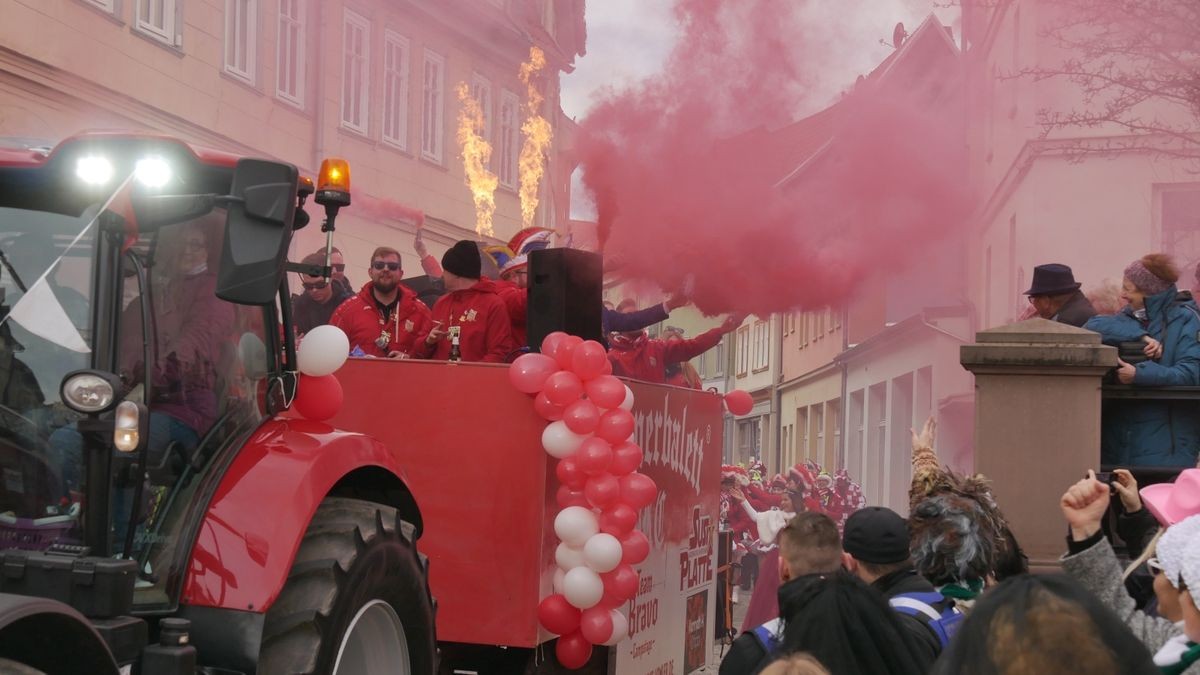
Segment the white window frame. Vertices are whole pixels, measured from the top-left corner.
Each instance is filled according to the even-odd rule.
[[[759,372],[767,368],[769,364],[769,346],[768,339],[770,334],[768,328],[768,323],[765,321],[758,321],[754,324],[753,331],[753,340],[754,344],[752,370],[754,372]]]
[[[258,0],[226,0],[225,5],[223,54],[224,53],[223,69],[226,74],[252,86],[256,83],[258,24]]]
[[[306,0],[280,0],[278,23],[277,52],[277,87],[276,94],[279,99],[300,108],[304,107],[306,77],[306,57],[307,27]],[[288,80],[290,76],[294,91],[288,90]],[[290,13],[284,9],[291,9]]]
[[[384,40],[384,78],[383,87],[384,103],[382,129],[382,138],[384,143],[407,152],[410,79],[410,42],[408,38],[390,29],[385,31]]]
[[[745,377],[749,371],[750,326],[746,325],[741,325],[736,332],[736,342],[737,348],[736,361],[736,377]]]
[[[365,17],[345,8],[343,22],[341,115],[340,121],[343,128],[365,135],[369,132],[369,87],[370,23]],[[361,51],[352,51],[353,46],[348,38],[352,30],[361,31]],[[357,91],[353,90],[353,79],[349,77],[353,70],[357,72],[357,81],[360,85]],[[352,117],[356,104],[358,115]]]
[[[485,140],[492,144],[493,123],[491,85],[487,78],[478,73],[473,73],[470,84],[470,95],[479,104],[483,119],[483,128],[478,131]]]
[[[81,0],[86,4],[112,15],[116,15],[118,0]]]
[[[181,0],[136,0],[134,16],[134,26],[137,31],[157,41],[172,47],[180,47],[182,43],[179,27],[179,14]],[[152,19],[157,8],[160,21],[156,24]]]
[[[422,76],[422,110],[421,157],[439,163],[443,162],[444,150],[445,84],[446,58],[430,49],[424,49]],[[436,67],[435,78],[431,72],[431,66]]]
[[[519,173],[518,166],[520,142],[520,98],[513,92],[503,88],[501,94],[499,112],[499,134],[497,140],[497,151],[492,154],[496,159],[500,186],[516,190]],[[511,117],[505,115],[510,110]]]

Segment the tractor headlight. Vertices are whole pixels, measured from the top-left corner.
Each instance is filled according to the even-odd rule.
[[[117,405],[115,413],[114,438],[114,445],[118,451],[129,453],[138,449],[140,440],[142,407],[132,401],[123,401]]]
[[[160,188],[166,185],[171,179],[173,174],[171,165],[160,157],[149,157],[138,160],[135,165],[134,177],[144,186],[150,188]]]
[[[114,173],[114,166],[107,158],[100,156],[82,156],[76,162],[76,176],[84,183],[94,186],[102,186],[110,182]]]
[[[109,409],[115,401],[118,382],[114,376],[96,371],[77,371],[69,374],[64,378],[60,393],[62,401],[73,410],[83,413],[97,413]]]

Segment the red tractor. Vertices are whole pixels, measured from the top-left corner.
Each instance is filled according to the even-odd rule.
[[[86,133],[49,148],[0,149],[0,536],[0,671],[62,673],[315,673],[433,673],[436,643],[426,558],[416,549],[424,524],[396,454],[372,437],[282,416],[297,391],[296,357],[285,276],[291,233],[309,222],[303,207],[309,197],[324,209],[327,232],[350,200],[346,167],[328,163],[315,187],[291,165],[204,150],[161,136]]]

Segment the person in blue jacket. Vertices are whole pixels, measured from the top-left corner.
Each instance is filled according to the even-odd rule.
[[[1180,386],[1200,386],[1200,312],[1189,291],[1179,291],[1175,285],[1180,275],[1172,259],[1164,254],[1148,254],[1125,268],[1121,299],[1127,303],[1118,314],[1092,317],[1083,327],[1100,333],[1105,344],[1116,346],[1140,341],[1145,359],[1134,364],[1121,359],[1116,374],[1119,382],[1139,387]],[[1187,400],[1134,400],[1115,401],[1105,408],[1102,424],[1102,463],[1129,466],[1195,466],[1200,445],[1200,403]]]

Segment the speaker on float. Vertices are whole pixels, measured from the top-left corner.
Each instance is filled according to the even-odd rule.
[[[527,320],[528,344],[537,352],[545,336],[553,331],[561,331],[589,340],[602,341],[602,259],[599,254],[573,249],[557,248],[532,251],[529,255],[529,278]]]

